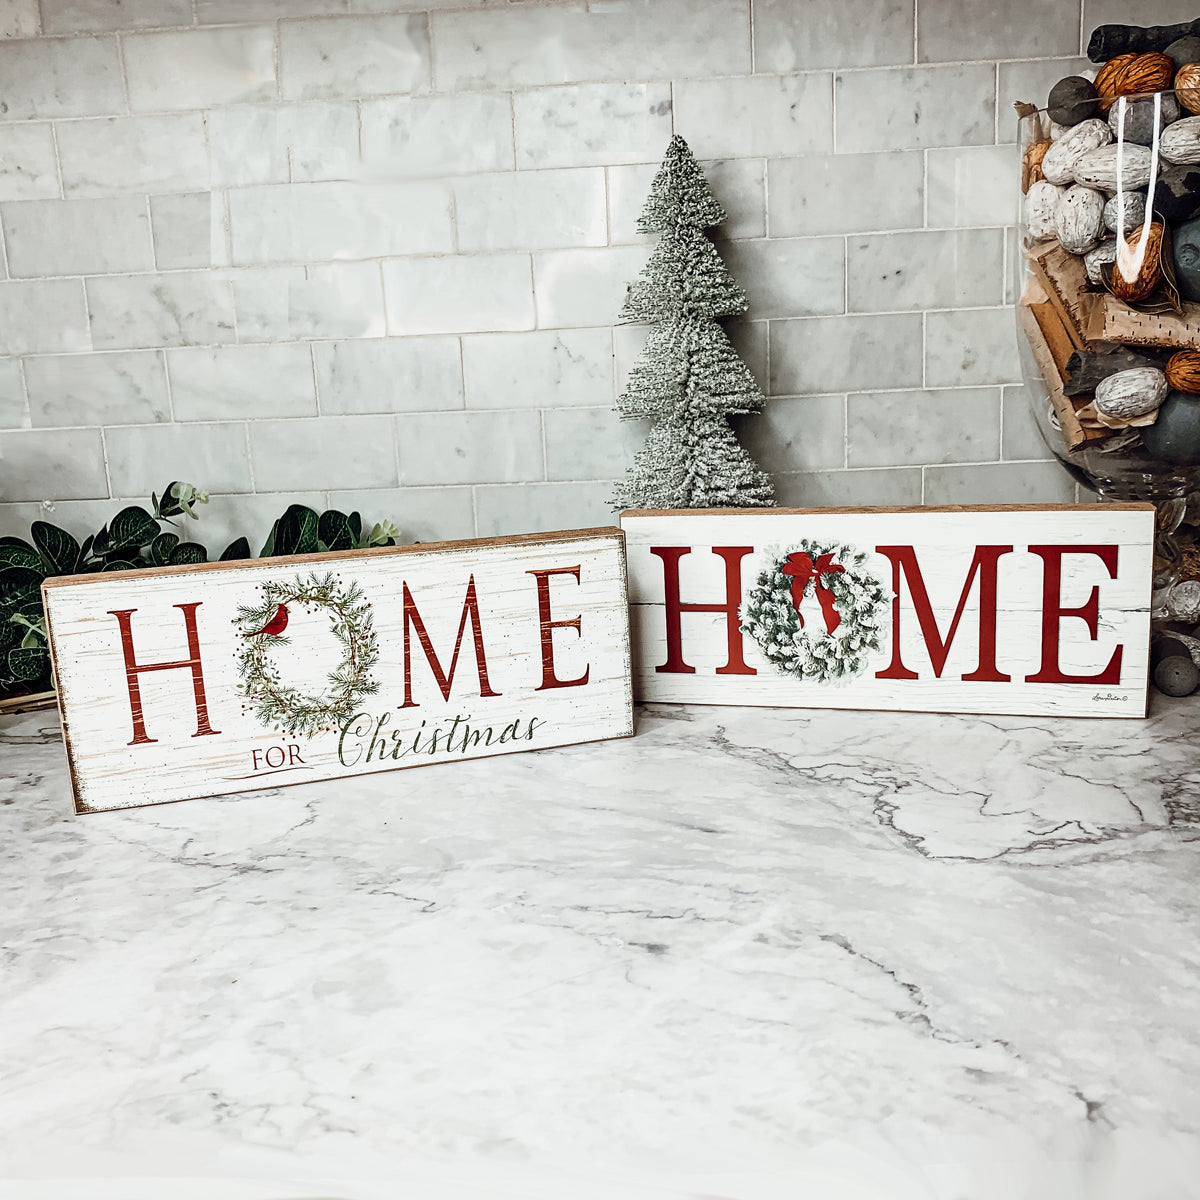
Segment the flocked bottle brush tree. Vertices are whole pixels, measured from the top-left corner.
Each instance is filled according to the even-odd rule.
[[[772,482],[739,443],[727,419],[732,415],[759,412],[765,399],[749,369],[733,347],[718,319],[745,313],[748,300],[704,231],[725,222],[727,214],[713,195],[684,138],[673,136],[637,223],[639,232],[663,235],[638,279],[630,287],[619,320],[655,324],[617,405],[623,419],[649,419],[652,424],[645,443],[618,489],[615,504],[623,508],[773,507]]]

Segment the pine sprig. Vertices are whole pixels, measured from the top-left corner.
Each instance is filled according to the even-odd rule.
[[[316,572],[287,581],[269,581],[262,586],[262,599],[258,604],[238,605],[236,621],[246,634],[265,625],[281,604],[306,603],[329,610],[332,631],[345,651],[339,667],[328,675],[329,691],[314,697],[283,683],[280,671],[269,652],[291,642],[286,636],[266,634],[249,637],[238,655],[239,689],[253,703],[256,720],[278,732],[309,737],[338,725],[352,715],[362,698],[377,693],[379,685],[369,674],[380,656],[370,606],[356,580],[341,587],[332,572],[320,577]]]

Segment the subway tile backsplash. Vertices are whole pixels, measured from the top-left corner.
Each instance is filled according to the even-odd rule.
[[[1053,80],[1085,67],[1080,40],[1101,20],[1178,21],[1178,0],[1147,0],[1134,12],[1116,0],[1013,0],[331,0],[8,0],[0,4],[0,534],[23,532],[40,511],[84,532],[114,506],[184,477],[214,493],[197,534],[217,545],[244,531],[258,548],[270,519],[297,497],[397,521],[404,537],[423,540],[607,523],[613,486],[645,434],[612,410],[647,331],[616,324],[623,297],[655,244],[635,223],[671,133],[688,138],[729,218],[715,239],[748,297],[749,312],[727,330],[770,399],[763,416],[738,419],[739,437],[775,478],[781,503],[937,503],[1072,499],[1075,486],[1042,447],[1025,408],[1005,268],[1017,206],[1014,99],[1040,100]]]

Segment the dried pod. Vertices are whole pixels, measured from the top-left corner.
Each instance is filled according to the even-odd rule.
[[[1117,191],[1118,177],[1117,164],[1119,153],[1121,161],[1120,182],[1123,189],[1130,190],[1146,187],[1151,175],[1151,150],[1145,146],[1128,142],[1121,146],[1109,143],[1087,152],[1076,163],[1073,174],[1076,183],[1110,192]]]
[[[1145,222],[1146,208],[1146,195],[1139,191],[1126,191],[1120,196],[1121,205],[1115,195],[1105,203],[1104,214],[1105,229],[1115,233],[1117,229],[1119,209],[1123,210],[1123,231],[1140,226]]]
[[[1122,114],[1120,105],[1114,103],[1108,115],[1108,121],[1115,138],[1121,130],[1124,141],[1147,145],[1152,144],[1155,121],[1155,98],[1151,96],[1128,100]],[[1170,124],[1179,119],[1182,114],[1179,103],[1170,92],[1159,93],[1158,125],[1160,133]]]
[[[1043,157],[1052,144],[1049,140],[1032,142],[1027,148],[1023,156],[1022,167],[1022,192],[1027,193],[1032,184],[1041,181],[1044,177],[1041,166]]]
[[[1170,88],[1175,72],[1175,65],[1167,55],[1156,52],[1142,54],[1121,54],[1106,62],[1096,77],[1095,85],[1099,98],[1099,111],[1107,114],[1117,96],[1152,93]]]
[[[1105,200],[1103,194],[1091,188],[1077,185],[1067,189],[1060,198],[1055,216],[1054,232],[1063,248],[1073,254],[1084,255],[1098,243],[1103,231],[1103,215]]]
[[[1116,251],[1116,239],[1107,239],[1084,255],[1083,259],[1089,283],[1096,287],[1101,287],[1103,283],[1100,267],[1111,264],[1115,261]]]
[[[1179,164],[1191,164],[1200,163],[1200,116],[1193,116],[1176,122],[1163,132],[1160,142],[1160,152],[1163,158],[1172,163]]]
[[[1174,83],[1176,99],[1184,108],[1193,113],[1200,113],[1200,63],[1190,63],[1180,67],[1177,72]]]
[[[1126,279],[1120,268],[1119,260],[1115,262],[1111,277],[1111,290],[1117,298],[1128,303],[1136,303],[1146,300],[1155,290],[1162,280],[1161,259],[1163,225],[1154,221],[1150,225],[1144,254],[1139,268],[1134,279]],[[1144,226],[1127,235],[1125,241],[1130,252],[1136,254]]]
[[[1125,419],[1138,417],[1156,410],[1163,402],[1169,389],[1164,372],[1156,367],[1143,367],[1116,373],[1101,381],[1096,387],[1095,398],[1095,408],[1106,416]]]
[[[1025,199],[1025,222],[1032,239],[1038,240],[1055,236],[1055,217],[1061,197],[1066,191],[1064,187],[1053,184],[1044,179],[1032,184]]]
[[[1099,118],[1092,118],[1077,125],[1052,144],[1041,160],[1044,179],[1056,184],[1069,184],[1073,179],[1076,164],[1089,152],[1112,141],[1112,133],[1106,121]]]
[[[1178,391],[1193,394],[1200,394],[1200,351],[1192,350],[1185,350],[1174,353],[1165,366],[1165,376],[1170,387]]]

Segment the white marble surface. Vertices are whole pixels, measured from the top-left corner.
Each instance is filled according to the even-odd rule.
[[[1200,1007],[1195,870],[1200,811],[1200,704],[1156,697],[1149,721],[1072,721],[714,708],[648,707],[628,740],[74,819],[55,716],[40,713],[0,723],[0,1195],[28,1199],[463,1200],[487,1197],[628,1200],[1179,1200],[1200,1195]]]

